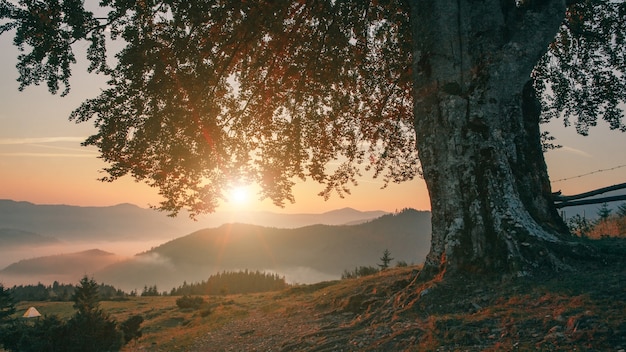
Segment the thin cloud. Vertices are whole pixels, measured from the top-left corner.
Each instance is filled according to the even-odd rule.
[[[57,158],[59,157],[80,158],[94,158],[95,154],[81,154],[75,153],[77,154],[63,153],[35,153],[19,152],[14,153],[0,153],[0,156],[7,157],[53,157]]]
[[[97,154],[92,148],[91,150],[87,148],[83,147],[65,147],[49,145],[41,144],[32,144],[33,147],[37,147],[46,149],[70,151],[82,153],[89,153],[93,155],[97,155]]]
[[[56,150],[58,152],[43,152],[21,151],[12,151],[0,152],[0,156],[5,157],[28,157],[51,158],[93,158],[97,156],[97,152],[85,148],[64,146],[54,145],[57,143],[70,143],[75,144],[84,141],[85,137],[73,137],[62,136],[58,137],[36,137],[14,138],[0,138],[0,146],[28,146],[28,149],[32,149],[32,147]],[[18,147],[18,149],[27,149],[23,147]]]
[[[0,145],[11,145],[34,144],[54,143],[63,142],[83,142],[85,139],[85,137],[28,137],[24,138],[0,138]]]
[[[584,151],[575,148],[564,146],[562,147],[556,150],[558,151],[562,151],[571,153],[585,157],[590,158],[594,157],[590,154]]]

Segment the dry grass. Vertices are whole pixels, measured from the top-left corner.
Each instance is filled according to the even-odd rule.
[[[135,297],[126,301],[102,302],[102,308],[120,322],[135,314],[144,316],[143,337],[125,347],[124,351],[204,351],[209,343],[212,351],[247,351],[260,341],[269,341],[273,350],[295,351],[310,350],[323,351],[342,350],[399,351],[549,351],[618,351],[626,348],[626,240],[613,239],[597,243],[605,264],[581,266],[578,271],[551,276],[499,281],[474,278],[446,280],[419,285],[411,283],[419,268],[414,267],[391,269],[370,277],[298,286],[280,292],[217,297],[205,296],[206,304],[197,310],[179,309],[175,304],[177,297]],[[22,312],[33,304],[43,314],[57,314],[63,318],[73,315],[72,303],[54,302],[23,302],[18,307]]]

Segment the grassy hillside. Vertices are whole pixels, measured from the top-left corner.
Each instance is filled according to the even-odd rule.
[[[618,238],[590,242],[597,248],[597,260],[580,263],[574,271],[543,277],[481,280],[462,278],[418,284],[413,281],[419,267],[395,268],[370,277],[297,286],[280,292],[257,294],[218,296],[205,296],[206,303],[198,309],[178,309],[175,297],[136,297],[122,302],[103,302],[102,307],[119,321],[137,313],[144,316],[143,337],[125,347],[125,351],[235,351],[262,350],[291,351],[508,351],[516,350],[523,351],[619,351],[626,347],[626,241]],[[71,303],[54,303],[22,302],[19,307],[18,315],[34,304],[43,314],[72,315]]]

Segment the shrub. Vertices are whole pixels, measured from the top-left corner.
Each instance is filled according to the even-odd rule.
[[[123,334],[125,343],[129,343],[133,339],[138,338],[142,336],[142,332],[140,329],[140,325],[144,320],[141,315],[133,315],[125,321],[120,325],[120,329]]]
[[[176,300],[176,305],[181,309],[189,308],[196,309],[197,309],[205,302],[203,297],[197,296],[188,296],[186,295],[181,297]]]
[[[402,260],[398,260],[396,263],[396,267],[407,267],[408,265],[408,263],[406,261]]]
[[[353,271],[350,271],[346,269],[342,275],[341,279],[348,279],[355,278],[372,275],[378,273],[380,269],[370,266],[358,266],[360,267],[356,267]]]

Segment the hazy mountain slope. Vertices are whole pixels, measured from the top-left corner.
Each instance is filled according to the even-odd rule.
[[[38,205],[26,202],[17,202],[9,200],[0,200],[0,227],[7,228],[16,228],[58,238],[67,241],[88,241],[99,240],[118,241],[122,240],[159,237],[160,238],[171,237],[180,233],[178,225],[162,214],[152,210],[144,209],[128,204],[123,204],[107,207],[82,207],[62,205]]]
[[[69,283],[75,283],[84,275],[92,275],[98,270],[125,259],[115,254],[96,249],[86,251],[33,258],[21,260],[8,266],[0,271],[0,281],[34,283],[40,282],[45,283],[50,283],[55,280],[60,282]]]
[[[399,259],[411,263],[422,263],[430,245],[430,213],[407,210],[395,215],[386,215],[370,222],[351,226],[314,225],[295,229],[281,229],[242,224],[228,224],[217,228],[201,230],[166,243],[127,261],[114,264],[97,273],[98,280],[126,288],[155,284],[167,289],[181,284],[183,280],[189,281],[199,281],[218,271],[244,269],[273,271],[286,276],[288,281],[305,283],[340,277],[342,271],[362,265],[377,265],[384,250],[390,249],[395,264]]]
[[[317,214],[283,214],[268,212],[254,212],[230,213],[230,220],[223,223],[242,223],[251,224],[269,227],[286,228],[297,228],[316,224],[337,225],[341,225],[353,223],[361,223],[365,221],[371,220],[386,214],[388,212],[378,211],[359,211],[352,208],[345,208]],[[207,219],[221,215],[217,214],[203,217]]]
[[[43,236],[33,232],[10,228],[0,228],[0,248],[7,249],[24,246],[33,247],[44,246],[62,243],[57,239],[52,237]]]

